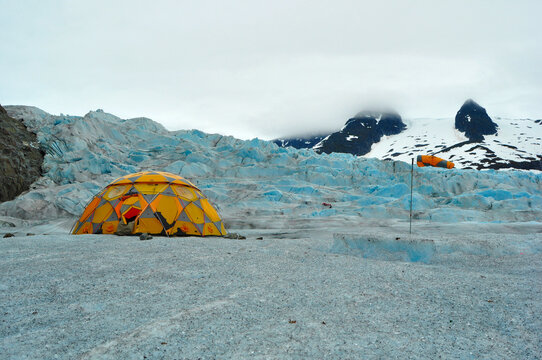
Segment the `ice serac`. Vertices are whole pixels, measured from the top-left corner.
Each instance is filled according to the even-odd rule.
[[[381,137],[387,135],[394,135],[398,134],[406,128],[399,114],[395,112],[380,112],[364,111],[359,113],[353,118],[349,119],[341,130],[330,135],[317,144],[314,148],[317,152],[324,153],[348,153],[359,156],[369,153],[372,145],[380,141]]]
[[[11,200],[24,191],[28,190],[31,184],[40,177],[43,160],[43,153],[40,149],[36,135],[28,130],[21,120],[14,119],[8,115],[6,111],[0,104],[0,202]]]
[[[455,116],[455,127],[458,131],[463,132],[470,141],[477,142],[482,142],[484,139],[484,135],[492,135],[497,133],[498,126],[488,115],[485,108],[481,106],[472,99],[468,99],[462,106]]]

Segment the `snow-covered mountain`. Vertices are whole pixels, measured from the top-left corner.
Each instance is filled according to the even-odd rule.
[[[361,155],[367,158],[373,157],[384,160],[397,160],[409,162],[418,155],[435,155],[454,162],[457,168],[466,169],[519,169],[542,170],[542,120],[497,118],[491,119],[484,108],[470,99],[465,102],[456,115],[455,119],[449,118],[433,119],[421,118],[404,120],[397,114],[390,126],[382,126],[383,121],[391,115],[384,113],[361,113],[350,119],[340,131],[330,134],[315,146],[304,146],[303,138],[294,144],[279,140],[274,141],[280,146],[294,146],[298,148],[311,148],[319,152],[341,152]]]
[[[49,220],[57,218],[72,218],[80,214],[89,199],[115,178],[137,171],[158,170],[179,174],[196,184],[219,209],[228,228],[305,228],[309,222],[338,217],[350,219],[355,223],[360,217],[374,219],[408,219],[410,203],[410,164],[400,161],[384,161],[341,153],[319,154],[309,149],[282,148],[270,142],[257,139],[246,141],[216,134],[206,134],[197,130],[169,131],[148,118],[122,119],[99,110],[90,112],[84,116],[52,115],[34,107],[20,106],[5,106],[7,111],[14,119],[23,119],[26,126],[35,133],[42,149],[46,149],[42,177],[32,184],[31,189],[11,201],[0,203],[0,217],[35,220]],[[439,222],[476,221],[530,221],[542,218],[542,172],[508,172],[423,168],[414,171],[413,211],[416,219]],[[393,135],[382,139],[371,151],[378,151],[387,141],[392,151],[403,152],[408,160],[408,143],[395,144]],[[421,143],[411,131],[418,130],[412,123],[408,123],[401,139]],[[442,137],[444,143],[453,139]],[[459,138],[460,132],[450,132]]]
[[[363,155],[369,152],[373,144],[378,143],[383,136],[398,134],[406,128],[399,114],[392,112],[377,113],[375,112],[360,112],[353,118],[348,120],[341,130],[331,134],[314,146],[313,149],[320,153],[331,153],[335,152],[348,153],[355,155]]]

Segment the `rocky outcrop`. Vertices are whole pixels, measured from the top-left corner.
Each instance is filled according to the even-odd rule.
[[[488,115],[485,109],[478,104],[473,99],[468,99],[463,105],[457,113],[455,119],[455,127],[458,131],[463,132],[470,141],[477,142],[482,142],[484,139],[484,135],[492,135],[497,133],[498,125],[492,121],[492,120]]]
[[[402,121],[401,116],[394,112],[377,112],[365,111],[359,113],[353,118],[349,119],[341,130],[331,134],[313,148],[318,152],[331,153],[335,152],[348,153],[359,156],[367,154],[371,150],[371,146],[379,141],[383,136],[399,134],[407,127]]]
[[[8,201],[13,199],[22,192],[29,189],[31,184],[40,177],[44,154],[39,148],[36,135],[28,130],[22,121],[14,119],[9,116],[4,108],[0,105],[0,202]]]
[[[324,139],[327,135],[312,135],[305,137],[294,137],[283,139],[279,139],[273,140],[273,143],[281,147],[293,147],[297,149],[311,148]]]

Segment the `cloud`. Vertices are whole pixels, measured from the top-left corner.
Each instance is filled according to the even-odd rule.
[[[82,2],[63,1],[9,2],[3,4],[4,19],[0,26],[0,41],[3,45],[0,67],[3,85],[0,89],[0,102],[33,104],[49,112],[81,114],[91,109],[102,108],[123,117],[149,116],[171,129],[194,128],[246,138],[254,137],[271,138],[311,129],[315,131],[336,129],[359,110],[376,105],[395,108],[405,117],[452,117],[466,98],[476,98],[491,114],[515,117],[542,117],[542,75],[539,65],[542,61],[542,51],[539,45],[537,22],[542,5],[537,1],[419,1],[273,1],[194,1],[104,1]]]

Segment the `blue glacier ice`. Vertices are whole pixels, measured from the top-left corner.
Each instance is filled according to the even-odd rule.
[[[34,107],[8,105],[7,110],[12,117],[23,119],[26,125],[37,134],[40,145],[46,152],[43,177],[34,183],[31,190],[12,201],[0,204],[0,215],[36,220],[79,215],[92,196],[115,178],[137,171],[158,170],[179,174],[199,186],[213,203],[217,205],[226,221],[242,225],[241,219],[253,214],[287,217],[294,214],[301,218],[358,217],[373,219],[409,219],[411,164],[358,157],[347,154],[319,154],[307,149],[280,148],[270,142],[258,139],[246,140],[193,130],[168,131],[161,125],[147,118],[122,119],[101,110],[92,111],[84,116],[52,115]],[[413,205],[414,219],[441,222],[477,221],[482,222],[527,222],[542,220],[542,173],[521,171],[485,171],[426,168],[414,168]],[[324,201],[333,205],[331,209],[323,206]]]

